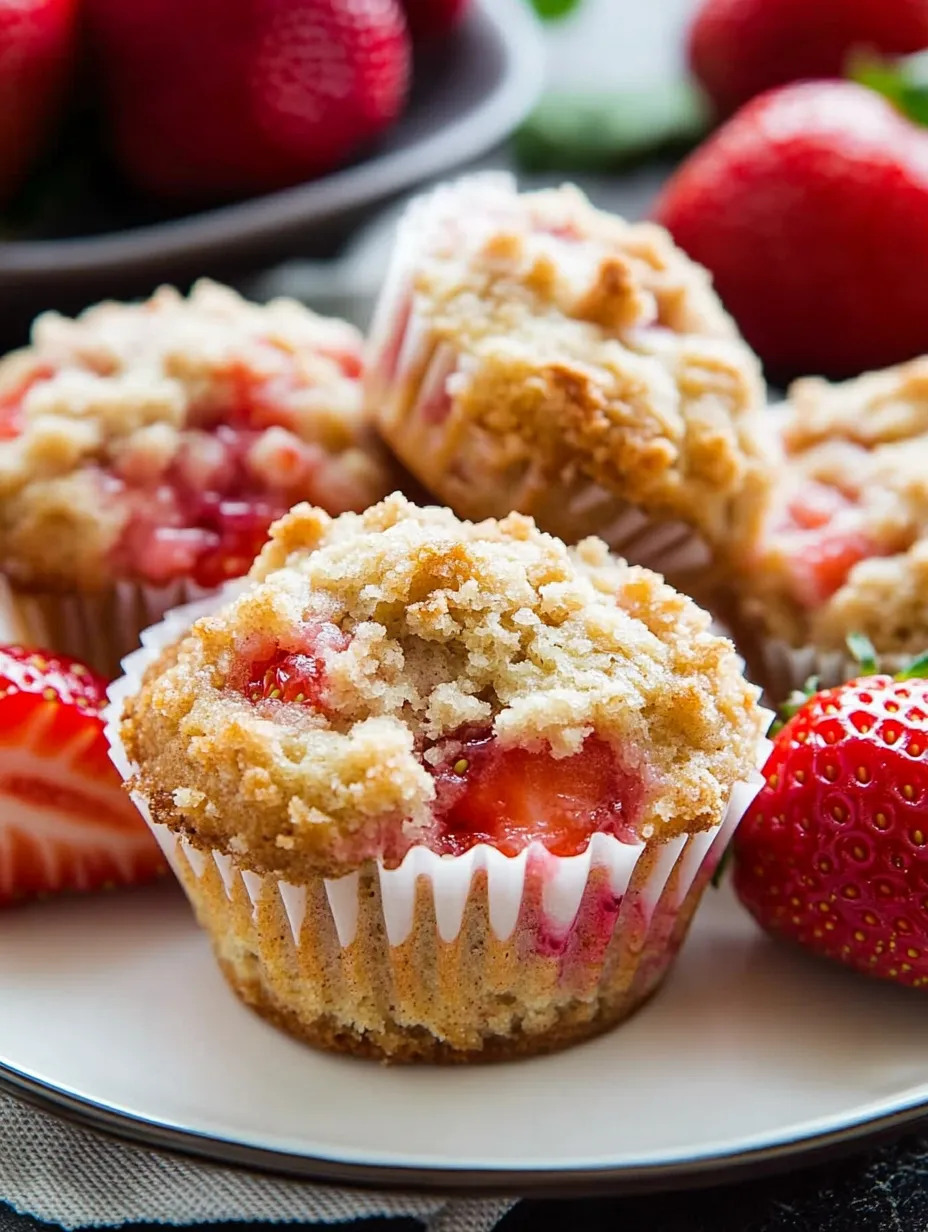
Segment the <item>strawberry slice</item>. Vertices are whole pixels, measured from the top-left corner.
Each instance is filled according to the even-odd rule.
[[[25,899],[65,891],[89,891],[144,882],[167,871],[163,857],[110,763],[103,728],[106,682],[82,664],[68,658],[12,646],[0,647],[0,907]]]
[[[594,832],[607,832],[628,841],[635,841],[634,827],[642,812],[644,785],[640,775],[623,766],[613,746],[596,736],[589,736],[577,754],[556,760],[547,749],[503,748],[495,737],[485,734],[463,740],[452,758],[436,772],[438,831],[429,844],[441,854],[459,854],[479,843],[491,844],[506,855],[514,855],[536,840],[557,856],[580,855]]]

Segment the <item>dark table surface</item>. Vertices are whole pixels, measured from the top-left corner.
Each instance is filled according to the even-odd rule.
[[[928,1134],[921,1136],[910,1135],[862,1154],[854,1154],[835,1162],[733,1186],[635,1197],[522,1202],[498,1225],[501,1232],[677,1232],[928,1232]],[[32,1232],[45,1226],[0,1204],[0,1232]],[[411,1232],[419,1226],[411,1220],[377,1220],[342,1225],[364,1232]],[[221,1226],[241,1232],[243,1224],[203,1226],[202,1232],[215,1232]]]

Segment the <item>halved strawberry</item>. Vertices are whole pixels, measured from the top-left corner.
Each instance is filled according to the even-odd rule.
[[[124,790],[108,756],[101,714],[106,701],[106,681],[73,659],[12,646],[0,647],[0,907],[24,899],[65,891],[89,891],[144,882],[167,871],[164,860],[147,827]]]
[[[495,736],[484,734],[465,739],[446,764],[436,771],[438,831],[429,844],[441,854],[459,854],[479,843],[489,843],[507,855],[514,855],[536,840],[557,856],[581,854],[594,832],[606,832],[632,841],[644,798],[642,776],[623,766],[613,747],[599,737],[590,736],[577,754],[556,760],[547,748],[501,747]]]

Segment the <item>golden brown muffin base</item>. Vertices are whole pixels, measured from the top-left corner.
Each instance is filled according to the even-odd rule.
[[[322,877],[305,883],[305,911],[296,942],[278,883],[271,877],[248,877],[251,893],[234,865],[224,881],[210,855],[178,846],[173,865],[213,946],[221,971],[239,998],[279,1028],[316,1047],[380,1060],[443,1063],[503,1060],[552,1052],[606,1031],[628,1017],[656,990],[670,969],[715,862],[706,859],[686,891],[679,881],[687,862],[684,845],[649,917],[639,908],[661,853],[657,842],[639,856],[617,916],[604,923],[600,909],[611,897],[608,870],[593,866],[575,922],[558,944],[542,909],[543,876],[528,870],[516,928],[507,939],[498,939],[490,925],[487,873],[474,873],[459,932],[451,942],[439,936],[431,887],[423,876],[417,883],[410,934],[397,945],[388,940],[377,872],[371,866],[359,876],[357,927],[352,942],[341,946]]]
[[[607,1032],[641,1008],[657,991],[662,981],[581,1021],[572,1021],[566,1011],[562,1021],[542,1035],[531,1034],[517,1028],[510,1036],[489,1036],[479,1049],[460,1049],[440,1040],[424,1029],[398,1028],[383,1032],[358,1032],[326,1015],[311,1023],[306,1023],[288,1007],[280,1002],[260,978],[240,972],[232,962],[219,958],[219,965],[229,986],[242,1001],[272,1025],[317,1049],[390,1063],[467,1064],[477,1062],[497,1062],[553,1053]]]

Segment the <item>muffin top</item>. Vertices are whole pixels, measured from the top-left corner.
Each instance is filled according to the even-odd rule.
[[[536,838],[558,855],[581,851],[595,830],[635,841],[709,829],[720,821],[734,781],[749,775],[763,726],[755,688],[746,682],[732,645],[711,632],[709,616],[653,573],[618,560],[595,538],[569,549],[521,515],[470,525],[443,508],[418,508],[396,493],[363,514],[336,518],[303,504],[277,523],[243,593],[195,625],[150,667],[137,694],[127,702],[120,733],[136,771],[132,786],[148,800],[153,816],[198,844],[231,853],[244,866],[299,882],[311,872],[343,874],[373,856],[394,864],[417,842],[451,855],[483,840],[512,855]]]
[[[397,265],[407,264],[411,286],[390,339],[386,320],[374,325],[385,336],[379,370],[372,373],[372,406],[383,383],[395,379],[397,363],[416,361],[402,341],[409,314],[425,322],[431,347],[447,343],[459,357],[456,371],[423,411],[429,423],[444,423],[452,443],[464,424],[481,432],[483,465],[512,474],[527,459],[554,475],[572,467],[608,491],[656,516],[687,521],[715,546],[724,547],[733,536],[751,537],[766,486],[767,470],[756,427],[765,396],[758,363],[712,289],[708,273],[685,256],[663,228],[647,223],[633,224],[594,208],[574,186],[519,195],[508,177],[488,176],[462,180],[414,203],[399,231]]]
[[[333,512],[365,507],[391,487],[382,461],[369,440],[360,393],[361,338],[349,324],[319,317],[295,302],[281,299],[260,307],[215,284],[200,281],[187,299],[165,287],[143,304],[100,303],[73,321],[49,312],[36,320],[30,346],[0,361],[0,569],[24,587],[94,589],[128,576],[156,584],[187,576],[206,586],[245,572],[265,538],[268,524],[298,500],[310,499]]]
[[[815,378],[798,381],[791,388],[779,423],[786,460],[760,547],[743,573],[748,611],[761,620],[769,632],[798,646],[810,642],[824,649],[842,649],[850,632],[866,633],[880,653],[919,654],[928,641],[928,357],[836,385]]]

